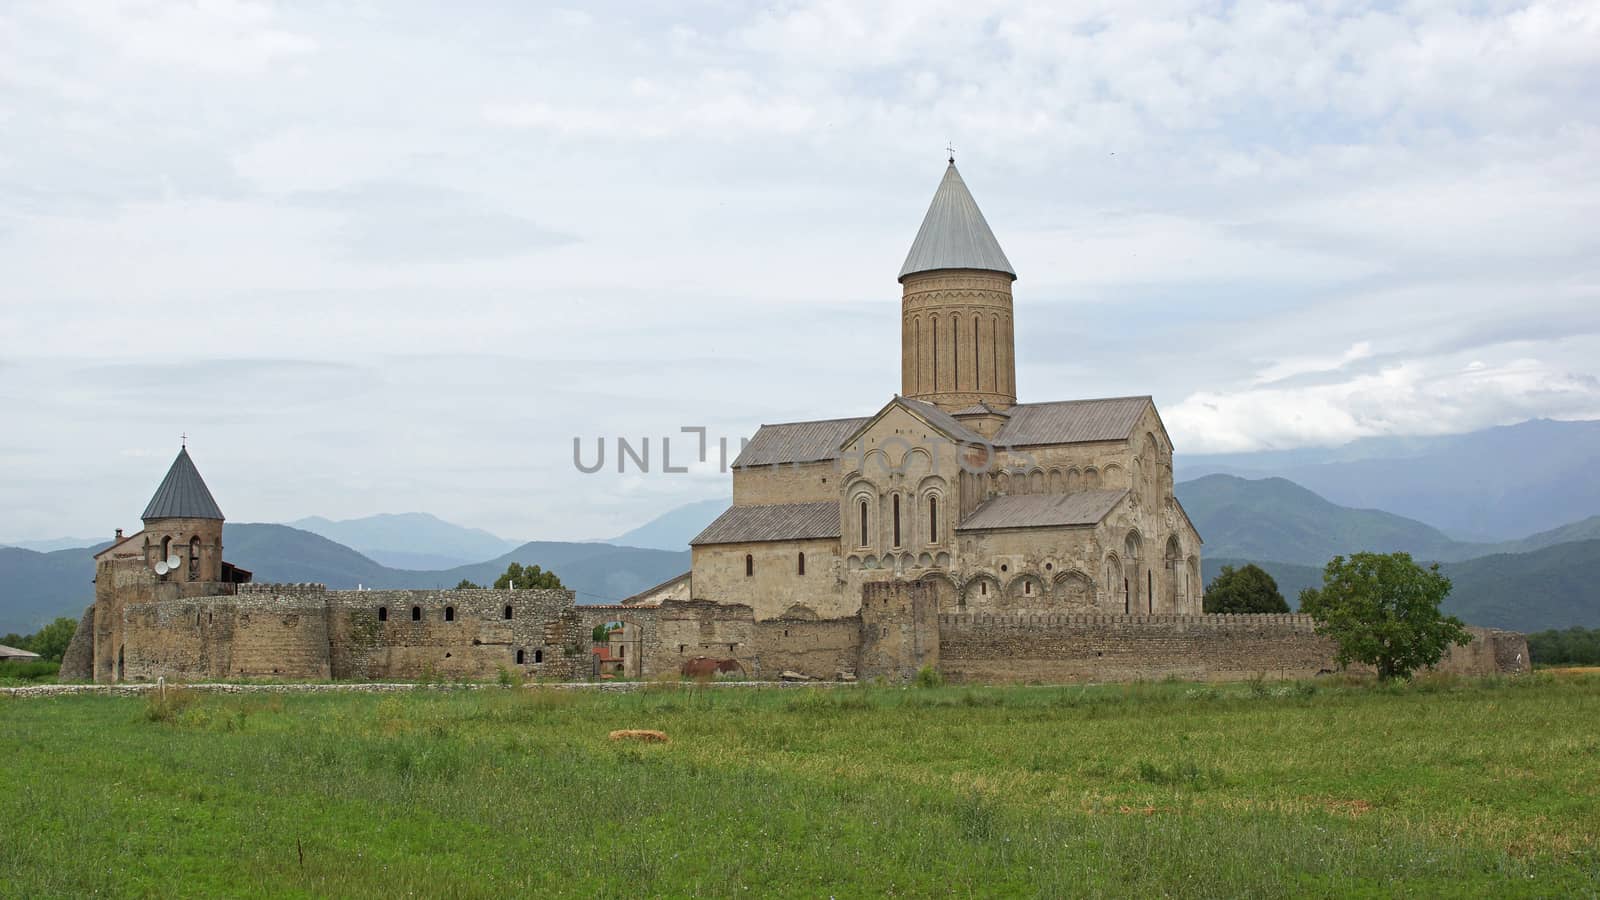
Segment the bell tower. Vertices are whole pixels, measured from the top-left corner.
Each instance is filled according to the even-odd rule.
[[[1016,404],[1012,285],[1017,276],[957,170],[952,157],[898,277],[903,287],[902,395],[933,403],[950,413],[983,403],[1002,410]]]
[[[184,446],[143,513],[146,563],[160,580],[189,583],[218,582],[222,580],[222,535],[224,517]]]

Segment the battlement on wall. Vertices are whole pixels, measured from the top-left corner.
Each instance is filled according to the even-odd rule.
[[[237,586],[236,593],[241,596],[255,596],[270,595],[284,597],[322,596],[327,593],[326,585],[321,583],[245,583]]]
[[[1093,627],[1118,625],[1131,626],[1145,625],[1166,627],[1177,625],[1213,628],[1280,626],[1299,631],[1313,632],[1316,626],[1311,616],[1300,614],[1239,614],[1169,615],[1056,614],[1008,615],[973,614],[945,614],[939,615],[940,626],[951,628],[980,627],[1013,628],[1066,627],[1074,626]]]

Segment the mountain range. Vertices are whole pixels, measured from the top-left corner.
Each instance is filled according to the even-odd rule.
[[[1176,475],[1184,481],[1215,472],[1256,478],[1276,476],[1291,480],[1334,503],[1357,508],[1375,508],[1424,521],[1456,538],[1477,541],[1503,541],[1554,528],[1600,513],[1600,481],[1594,466],[1600,458],[1600,421],[1530,420],[1522,423],[1455,435],[1417,438],[1366,438],[1340,447],[1221,455],[1175,455]]]

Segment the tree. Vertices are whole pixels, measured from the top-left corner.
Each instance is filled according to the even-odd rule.
[[[25,636],[10,633],[0,638],[0,644],[39,654],[43,661],[52,662],[61,662],[78,625],[78,620],[66,617],[59,617],[33,634]]]
[[[482,589],[482,586],[464,578],[455,586],[454,590]]]
[[[612,629],[610,623],[600,623],[595,626],[592,631],[592,640],[597,643],[603,643],[608,641]]]
[[[1451,589],[1451,581],[1439,572],[1438,563],[1424,569],[1407,553],[1382,554],[1363,552],[1348,557],[1336,556],[1325,567],[1322,587],[1302,590],[1299,609],[1315,619],[1317,633],[1332,637],[1337,643],[1336,661],[1343,667],[1354,661],[1375,667],[1381,680],[1407,678],[1417,669],[1436,664],[1452,645],[1468,645],[1472,638],[1458,618],[1443,615],[1439,607]]]
[[[1257,613],[1286,613],[1290,610],[1275,581],[1268,573],[1255,564],[1248,564],[1240,568],[1225,566],[1206,588],[1203,600],[1203,608],[1206,613],[1252,614]]]
[[[561,589],[563,586],[558,576],[553,572],[542,571],[539,565],[524,567],[520,563],[512,562],[505,573],[493,583],[493,589]]]

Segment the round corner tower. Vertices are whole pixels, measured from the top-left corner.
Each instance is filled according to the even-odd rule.
[[[1002,410],[1016,403],[1012,286],[1017,276],[963,181],[952,158],[899,275],[903,289],[902,396],[930,402],[952,413],[983,402]]]

